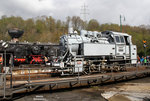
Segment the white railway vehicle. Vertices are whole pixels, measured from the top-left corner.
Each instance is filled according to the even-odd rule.
[[[80,36],[76,31],[73,32],[70,28],[69,33],[70,34],[64,35],[60,38],[60,40],[62,61],[60,61],[64,64],[62,67],[72,68],[72,72],[74,73],[79,72],[102,72],[108,70],[113,70],[118,71],[127,69],[125,67],[126,64],[136,64],[137,60],[137,50],[136,45],[133,45],[132,42],[132,38],[129,34],[125,33],[116,32],[112,31],[106,31],[102,32],[81,30]]]

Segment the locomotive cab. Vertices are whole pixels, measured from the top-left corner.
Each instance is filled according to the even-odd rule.
[[[125,62],[133,64],[136,64],[136,56],[137,58],[136,46],[132,44],[131,36],[125,33],[122,33],[114,32],[115,43],[116,47],[116,58],[122,58],[126,61]]]

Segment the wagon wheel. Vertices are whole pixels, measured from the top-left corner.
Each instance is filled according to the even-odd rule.
[[[114,72],[116,72],[120,71],[120,66],[114,66],[113,69]]]

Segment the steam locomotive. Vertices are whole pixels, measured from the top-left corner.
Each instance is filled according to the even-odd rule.
[[[4,59],[3,62],[4,65],[5,55],[4,57],[5,53],[6,50],[6,65],[8,66],[10,65],[10,61],[14,66],[16,66],[31,64],[45,64],[45,63],[50,61],[55,55],[56,57],[59,50],[59,45],[54,44],[50,43],[42,43],[38,42],[34,43],[26,42],[19,42],[18,39],[20,37],[23,35],[24,31],[17,29],[10,29],[12,30],[8,30],[9,35],[11,36],[12,40],[8,42],[2,41],[0,41],[1,46],[0,47],[0,52]],[[4,48],[5,44],[8,44],[7,48]]]
[[[46,43],[42,43],[36,42],[38,43],[21,42],[17,41],[13,42],[9,42],[9,44],[8,48],[3,48],[1,45],[0,50],[0,54],[4,55],[4,51],[7,51],[7,55],[8,53],[12,54],[8,56],[11,60],[12,58],[11,63],[16,66],[19,66],[23,64],[33,64],[31,65],[39,64],[43,64],[47,65],[52,68],[53,68],[54,72],[59,70],[63,73],[66,72],[70,74],[81,73],[102,72],[104,72],[108,70],[121,71],[126,70],[125,65],[128,64],[136,64],[137,58],[137,50],[136,45],[133,45],[131,36],[126,33],[115,32],[111,31],[106,31],[102,32],[92,31],[81,30],[80,35],[79,35],[77,31],[73,31],[73,28],[69,28],[68,33],[67,35],[64,35],[60,37],[60,43],[58,44]],[[11,37],[15,40],[20,37],[23,33],[23,31],[17,29],[13,29],[8,31]],[[3,40],[0,43],[3,44]],[[7,64],[9,64],[8,62],[7,60]]]

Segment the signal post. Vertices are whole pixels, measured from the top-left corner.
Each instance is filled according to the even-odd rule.
[[[143,44],[144,50],[144,54],[146,57],[146,46],[147,48],[146,42],[148,41],[144,40],[143,39]]]

